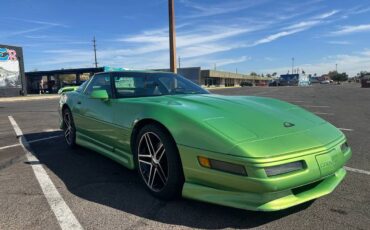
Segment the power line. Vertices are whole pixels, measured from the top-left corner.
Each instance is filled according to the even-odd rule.
[[[97,55],[96,44],[96,40],[94,35],[93,41],[94,55],[95,59],[95,63],[93,64],[95,64],[95,68],[98,68]]]

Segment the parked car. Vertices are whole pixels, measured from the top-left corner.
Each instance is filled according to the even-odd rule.
[[[344,165],[349,159],[352,153],[342,132],[321,118],[295,105],[275,99],[263,97],[233,96],[225,96],[212,94],[194,83],[176,74],[151,71],[124,71],[122,72],[108,72],[96,74],[87,82],[74,91],[62,93],[59,104],[60,126],[63,130],[66,143],[71,148],[80,145],[100,153],[116,161],[129,169],[136,169],[144,186],[152,195],[164,199],[170,199],[179,196],[237,208],[264,211],[271,211],[283,209],[316,199],[332,192],[346,176]]]
[[[319,83],[321,84],[330,84],[331,83],[330,80],[324,80]]]
[[[249,86],[253,86],[253,84],[249,82],[241,82],[240,85],[242,87]]]
[[[370,77],[365,77],[361,79],[361,87],[364,88],[370,88]]]

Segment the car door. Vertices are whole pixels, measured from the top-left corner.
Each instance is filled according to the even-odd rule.
[[[84,92],[78,100],[76,107],[78,108],[80,119],[79,117],[77,131],[80,138],[84,138],[86,141],[90,141],[94,144],[104,148],[110,151],[113,151],[114,139],[114,133],[112,107],[112,91],[111,78],[109,73],[101,73],[103,74],[98,74],[93,77]],[[108,98],[103,99],[93,98],[92,93],[96,90],[104,90],[108,93]]]

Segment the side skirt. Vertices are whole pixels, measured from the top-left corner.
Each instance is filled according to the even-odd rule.
[[[76,134],[76,144],[87,148],[97,152],[113,160],[129,169],[133,169],[136,167],[135,166],[132,154],[126,152],[108,145],[106,145],[106,144],[91,138],[77,131]]]

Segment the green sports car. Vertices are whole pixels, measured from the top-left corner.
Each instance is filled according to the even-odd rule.
[[[72,148],[78,145],[92,149],[118,162],[128,168],[137,170],[144,185],[154,196],[164,199],[170,199],[179,196],[242,209],[268,211],[284,209],[328,194],[336,188],[346,175],[344,165],[349,159],[352,153],[342,132],[326,121],[299,107],[286,102],[270,98],[247,96],[228,96],[214,95],[183,77],[172,73],[149,71],[122,71],[98,73],[75,91],[62,94],[60,101],[60,124],[64,132],[66,143]]]

